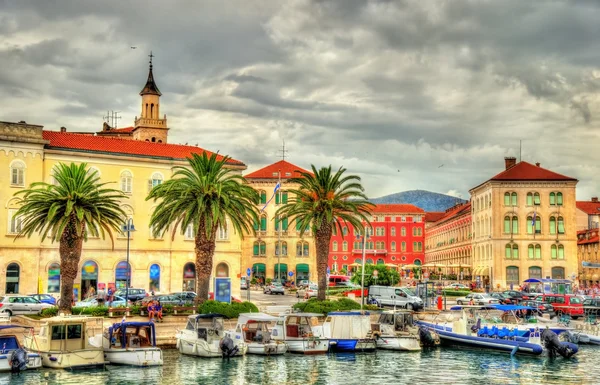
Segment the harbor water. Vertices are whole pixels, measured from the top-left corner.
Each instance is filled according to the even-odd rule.
[[[181,355],[175,350],[164,350],[164,367],[138,368],[109,365],[103,370],[73,371],[44,369],[24,372],[18,376],[0,372],[0,384],[22,385],[53,384],[74,384],[85,385],[108,384],[208,384],[212,385],[225,384],[237,385],[254,384],[296,384],[300,385],[321,384],[466,384],[594,384],[600,383],[600,348],[582,346],[578,355],[570,359],[555,358],[511,357],[505,354],[447,349],[438,349],[416,353],[403,353],[379,351],[375,353],[335,354],[316,356],[287,355],[273,357],[247,356],[224,361],[220,359],[203,359]]]

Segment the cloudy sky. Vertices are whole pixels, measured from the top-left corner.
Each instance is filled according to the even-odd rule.
[[[99,131],[107,110],[121,111],[120,126],[131,125],[140,108],[139,92],[146,80],[148,53],[154,51],[155,78],[163,94],[160,112],[168,114],[171,143],[187,143],[226,153],[248,164],[249,172],[279,159],[282,140],[286,141],[289,161],[303,167],[328,165],[343,166],[362,177],[369,197],[412,189],[423,189],[467,197],[469,189],[502,170],[504,156],[519,155],[519,139],[523,142],[522,159],[580,179],[577,198],[584,199],[600,194],[600,1],[425,1],[421,0],[375,1],[226,1],[55,1],[0,0],[0,120],[35,122],[55,131],[62,125],[73,131]]]

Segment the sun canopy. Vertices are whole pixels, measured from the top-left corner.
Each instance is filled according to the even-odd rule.
[[[319,313],[292,313],[288,314],[285,314],[284,317],[296,316],[301,317],[323,317],[323,314]]]
[[[33,328],[29,326],[17,325],[9,324],[11,325],[0,325],[0,330],[15,328]]]
[[[243,314],[239,314],[238,320],[238,324],[243,324],[248,322],[246,321],[267,322],[273,322],[279,320],[279,317],[272,316],[264,313],[241,313]]]
[[[536,310],[536,309],[531,307],[518,305],[491,305],[490,307],[500,310],[504,311],[508,311],[527,310]]]
[[[191,315],[187,318],[196,320],[201,319],[222,318],[228,319],[229,317],[226,316],[221,314],[215,313],[211,313],[209,314],[205,314]]]
[[[526,283],[572,283],[572,281],[564,279],[545,279],[531,278],[524,281]]]

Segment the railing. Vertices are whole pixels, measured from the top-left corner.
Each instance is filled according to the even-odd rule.
[[[142,118],[138,118],[135,122],[135,126],[148,126],[167,127],[167,124],[165,119],[156,119]]]

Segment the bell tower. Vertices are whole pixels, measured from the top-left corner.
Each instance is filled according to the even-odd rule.
[[[139,118],[136,117],[133,133],[133,139],[161,143],[167,143],[168,130],[166,114],[161,118],[159,114],[161,92],[159,90],[155,82],[153,74],[153,67],[152,60],[154,56],[151,51],[149,58],[149,72],[146,84],[140,93],[142,99],[141,114]]]

